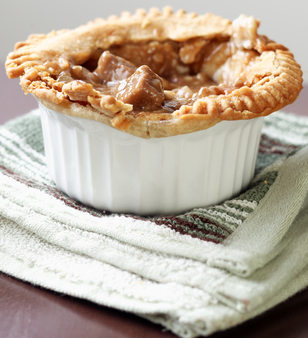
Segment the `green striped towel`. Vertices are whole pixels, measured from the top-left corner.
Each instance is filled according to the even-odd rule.
[[[232,199],[216,206],[194,209],[184,214],[159,217],[141,217],[136,215],[114,214],[89,208],[74,200],[58,190],[48,175],[45,161],[39,112],[36,110],[1,126],[0,134],[0,270],[13,276],[50,289],[137,314],[163,325],[183,338],[209,334],[238,324],[268,309],[308,285],[308,211],[305,207],[308,183],[308,119],[289,114],[275,113],[265,119],[256,167],[256,174],[248,189]]]

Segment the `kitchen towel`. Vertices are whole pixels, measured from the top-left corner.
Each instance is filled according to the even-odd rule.
[[[308,119],[285,113],[274,113],[265,119],[256,166],[256,175],[248,188],[239,195],[219,205],[194,209],[182,215],[143,217],[137,215],[115,214],[88,208],[59,191],[48,175],[45,161],[39,111],[35,110],[0,127],[0,270],[8,274],[43,287],[108,306],[131,312],[163,325],[182,337],[192,337],[206,335],[234,326],[267,310],[308,285],[308,202],[306,198],[308,187]]]

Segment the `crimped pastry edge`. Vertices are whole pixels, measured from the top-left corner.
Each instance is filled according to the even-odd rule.
[[[136,114],[130,115],[128,105],[123,104],[113,116],[105,113],[92,104],[85,106],[69,100],[67,96],[57,87],[59,83],[52,77],[56,71],[52,67],[48,69],[43,65],[50,60],[50,53],[57,59],[64,53],[64,49],[73,46],[58,47],[74,36],[79,38],[79,44],[73,51],[68,53],[76,63],[86,60],[93,47],[93,40],[89,48],[83,49],[82,42],[95,27],[101,36],[101,30],[117,32],[105,41],[100,42],[100,46],[107,47],[115,41],[123,42],[123,36],[127,36],[127,28],[130,32],[130,36],[137,36],[136,29],[143,26],[143,36],[139,37],[140,41],[173,39],[178,41],[194,37],[192,28],[184,33],[180,23],[190,21],[190,26],[198,26],[198,34],[208,37],[223,36],[230,36],[232,32],[232,22],[226,19],[209,14],[198,16],[193,13],[186,14],[183,10],[173,13],[168,7],[161,12],[154,9],[147,13],[138,10],[133,16],[126,12],[119,18],[111,17],[107,20],[99,19],[73,31],[65,30],[51,33],[47,35],[32,35],[24,42],[16,44],[15,51],[9,54],[6,64],[7,75],[11,78],[21,76],[21,84],[25,92],[30,92],[43,104],[47,107],[65,114],[87,118],[99,121],[112,127],[116,126],[114,119],[119,117],[129,122],[129,127],[124,131],[133,135],[145,138],[166,137],[206,129],[224,120],[250,119],[260,116],[265,116],[280,109],[296,100],[302,88],[302,73],[291,52],[283,46],[267,39],[257,39],[254,47],[260,54],[259,61],[247,72],[257,71],[256,75],[260,77],[257,82],[252,79],[251,83],[224,95],[211,95],[197,101],[191,106],[184,105],[172,114],[162,114],[158,119],[157,114]],[[207,23],[209,27],[200,30],[200,23]],[[162,32],[157,38],[157,31],[154,35],[153,26]],[[266,62],[271,64],[270,73],[266,67]],[[169,28],[164,27],[169,21]]]

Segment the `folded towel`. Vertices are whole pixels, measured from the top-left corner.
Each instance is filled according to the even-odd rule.
[[[308,202],[306,198],[308,187],[308,119],[290,114],[275,113],[265,119],[256,167],[256,174],[248,189],[232,199],[216,206],[194,209],[184,214],[156,217],[114,214],[89,208],[73,200],[58,190],[48,175],[44,154],[39,112],[36,110],[1,126],[0,134],[0,270],[21,279],[59,292],[86,299],[104,305],[131,312],[163,325],[183,338],[205,335],[234,326],[272,307],[308,285]]]

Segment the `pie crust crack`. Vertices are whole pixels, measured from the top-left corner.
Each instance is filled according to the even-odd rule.
[[[8,55],[5,66],[9,78],[20,77],[20,83],[25,93],[30,93],[46,107],[68,115],[92,119],[136,136],[147,138],[172,136],[206,129],[222,121],[248,119],[271,114],[296,100],[302,88],[302,71],[287,48],[257,33],[259,21],[250,16],[241,15],[234,22],[211,14],[199,15],[181,10],[174,12],[169,6],[160,11],[154,8],[147,12],[139,9],[133,14],[124,11],[120,17],[112,16],[107,19],[97,19],[74,30],[54,31],[48,34],[32,35],[24,42],[16,43],[14,52]]]

